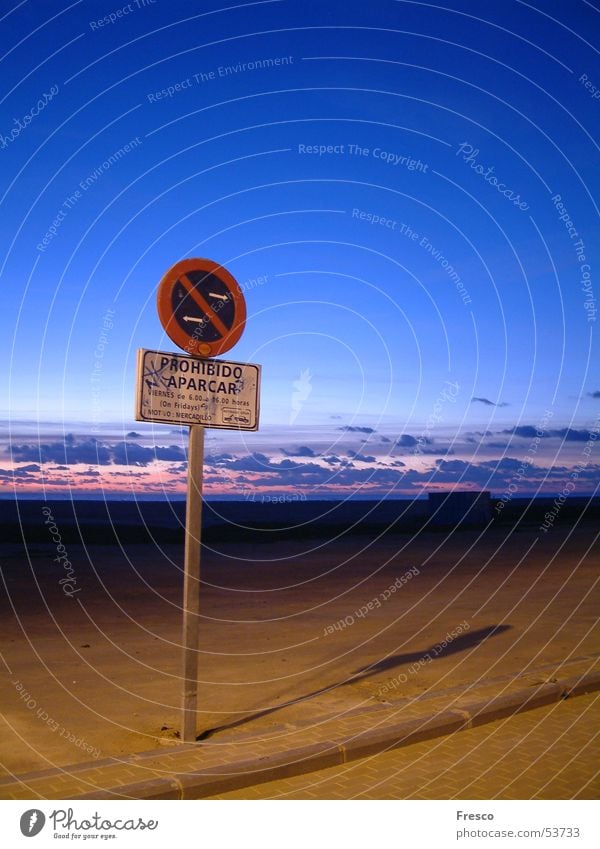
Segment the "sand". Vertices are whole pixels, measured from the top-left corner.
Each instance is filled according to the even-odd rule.
[[[458,692],[491,679],[538,681],[575,658],[590,666],[599,649],[596,584],[600,559],[594,526],[560,528],[540,538],[537,528],[419,534],[296,541],[273,544],[219,544],[203,553],[199,669],[199,732],[211,732],[214,740],[289,732],[297,746],[302,729],[342,711],[365,709],[394,700],[427,699],[440,692]],[[175,744],[180,721],[182,547],[178,545],[66,546],[71,582],[52,545],[6,546],[1,562],[6,594],[2,599],[3,717],[0,758],[4,773],[18,773]]]

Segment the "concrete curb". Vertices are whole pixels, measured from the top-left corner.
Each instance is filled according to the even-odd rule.
[[[557,702],[563,699],[600,690],[600,670],[560,681],[542,684],[450,710],[369,730],[349,740],[330,740],[231,764],[207,769],[200,773],[180,773],[175,771],[163,777],[107,788],[94,792],[71,797],[79,800],[102,799],[195,799],[208,797],[254,785],[308,773],[339,765],[383,752],[453,733]]]

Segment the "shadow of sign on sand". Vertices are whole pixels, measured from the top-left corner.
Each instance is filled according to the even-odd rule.
[[[388,671],[402,665],[417,663],[425,658],[433,660],[470,649],[476,647],[492,636],[496,636],[510,629],[510,625],[494,625],[478,629],[464,634],[460,634],[447,642],[444,637],[440,642],[433,644],[426,649],[414,652],[389,656],[373,664],[361,668],[354,673],[352,680],[364,679],[383,671]]]
[[[353,672],[347,679],[294,698],[273,707],[247,714],[233,721],[205,731],[197,736],[197,740],[204,740],[218,733],[245,725],[257,719],[274,714],[288,707],[300,704],[310,699],[355,682],[364,680],[385,671],[395,670],[406,665],[422,663],[425,659],[430,662],[477,647],[490,638],[501,634],[511,629],[510,625],[496,624],[458,635],[451,640],[447,640],[447,635],[423,650],[389,656]]]

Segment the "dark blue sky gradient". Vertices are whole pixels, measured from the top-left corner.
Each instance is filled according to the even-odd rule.
[[[301,493],[303,497],[337,494],[370,495],[421,494],[432,486],[487,486],[500,493],[515,476],[505,461],[531,462],[518,494],[559,491],[577,463],[584,463],[572,494],[590,494],[597,485],[600,388],[596,322],[599,227],[600,12],[587,2],[404,2],[296,2],[292,0],[224,5],[214,2],[28,2],[1,4],[0,268],[5,324],[0,340],[7,426],[0,450],[7,491],[39,491],[182,492],[185,462],[174,468],[163,455],[142,463],[137,448],[169,447],[168,428],[133,422],[135,355],[139,347],[174,350],[156,317],[156,286],[167,268],[183,257],[206,256],[225,265],[247,291],[248,323],[241,341],[224,358],[263,364],[262,426],[258,435],[209,434],[215,458],[213,494],[233,492],[245,457],[262,456],[246,485]],[[93,436],[109,451],[107,463],[85,464],[72,452],[54,469],[38,444],[63,443],[66,432],[82,446]],[[539,426],[548,410],[544,436],[528,456],[531,441],[513,428]],[[420,453],[396,442],[404,433],[422,439]],[[311,449],[310,462],[284,458],[301,447]],[[133,430],[129,454],[114,448]],[[47,104],[33,116],[37,101],[50,93]],[[339,430],[347,426],[371,429],[373,433]],[[594,450],[581,455],[591,433]]]

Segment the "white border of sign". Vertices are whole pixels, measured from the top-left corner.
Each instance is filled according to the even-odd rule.
[[[138,348],[135,420],[140,421],[245,431],[257,431],[259,424],[261,367],[256,364],[241,363],[210,358],[201,358],[183,354]],[[160,357],[164,363],[160,364],[153,358]]]

